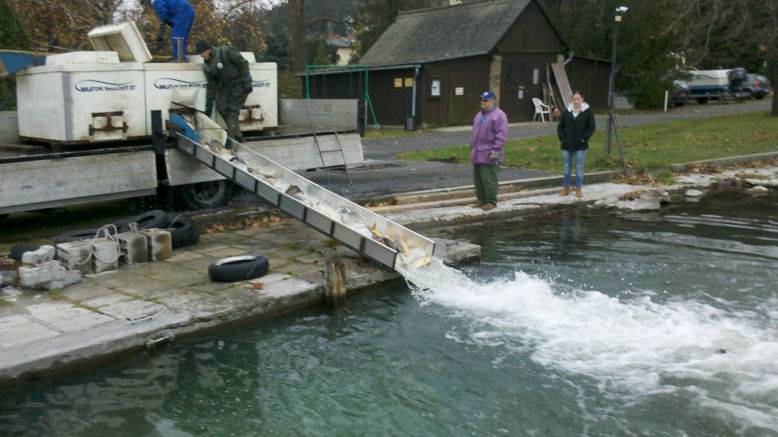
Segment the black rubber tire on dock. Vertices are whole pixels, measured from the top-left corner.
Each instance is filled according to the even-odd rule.
[[[39,245],[20,244],[22,245],[16,245],[12,247],[9,254],[9,258],[20,262],[24,253],[38,250],[41,246]]]
[[[131,219],[117,223],[117,227],[121,233],[122,232],[129,230],[129,223],[137,223],[137,229],[165,229],[170,225],[170,221],[168,217],[168,213],[162,210],[150,210]]]
[[[55,237],[54,240],[55,245],[57,244],[70,242],[82,240],[90,240],[94,238],[99,229],[97,228],[90,228],[86,229],[82,229],[78,230],[68,231]]]
[[[254,256],[248,255],[221,259],[211,264],[208,269],[209,279],[215,282],[234,282],[248,280],[258,278],[267,274],[269,269],[269,262],[266,257],[259,255]]]
[[[200,238],[199,231],[189,216],[175,215],[171,214],[172,218],[167,228],[167,230],[171,232],[172,245],[173,249],[190,246],[198,243]]]

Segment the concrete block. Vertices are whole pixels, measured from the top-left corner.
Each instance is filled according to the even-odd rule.
[[[59,261],[51,261],[39,265],[35,267],[21,267],[19,270],[19,276],[21,287],[28,288],[46,290],[57,289],[61,289],[81,281],[81,272],[68,270]]]
[[[91,259],[92,253],[92,248],[88,243],[81,241],[77,241],[75,242],[61,243],[56,245],[57,251],[57,259],[69,270],[77,270],[84,274],[91,273],[92,267]]]
[[[118,270],[118,263],[120,256],[119,243],[115,240],[103,238],[98,238],[92,241],[92,249],[93,253],[92,258],[92,271],[95,273],[100,273],[110,271]]]
[[[28,265],[37,265],[54,260],[56,253],[55,247],[48,245],[44,245],[35,251],[25,252],[22,256],[22,263]]]
[[[116,235],[120,248],[120,262],[125,265],[131,266],[136,264],[145,263],[150,260],[147,237],[145,235],[135,232],[126,232]]]
[[[147,229],[138,231],[147,237],[148,241],[148,247],[151,261],[162,261],[172,257],[172,237],[169,231],[157,229]]]

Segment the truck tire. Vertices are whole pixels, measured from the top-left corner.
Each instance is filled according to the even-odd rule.
[[[267,274],[269,269],[269,262],[266,257],[259,255],[254,256],[250,255],[239,256],[221,259],[211,264],[208,269],[209,279],[214,282],[232,282],[248,280],[258,278]]]
[[[137,223],[138,229],[166,229],[170,223],[167,212],[160,210],[150,210],[131,219],[121,221],[116,224],[120,232],[123,232],[129,230],[129,223]]]
[[[22,244],[20,245],[16,245],[12,247],[9,254],[9,258],[17,261],[21,261],[24,253],[34,251],[39,249],[41,247],[38,245],[34,245]]]
[[[226,205],[232,198],[234,194],[234,189],[231,183],[225,180],[220,180],[187,185],[178,187],[180,195],[186,207],[192,210],[216,208]]]
[[[706,97],[701,97],[696,99],[699,105],[700,104],[705,104],[707,103],[709,99]]]
[[[167,228],[167,230],[171,232],[172,245],[173,249],[190,246],[198,243],[200,238],[200,233],[189,216],[179,216],[181,215],[172,218]]]
[[[94,238],[99,229],[97,228],[87,228],[78,230],[68,231],[55,237],[54,240],[55,245],[61,243],[65,243],[82,240],[90,240]]]

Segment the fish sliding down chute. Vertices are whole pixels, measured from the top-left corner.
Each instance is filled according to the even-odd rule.
[[[314,183],[243,145],[234,142],[231,150],[223,147],[227,138],[226,133],[218,125],[205,115],[198,113],[194,116],[171,116],[171,124],[179,126],[177,147],[203,164],[287,214],[365,256],[391,269],[401,272],[425,266],[429,263],[433,255],[435,242],[350,201]]]

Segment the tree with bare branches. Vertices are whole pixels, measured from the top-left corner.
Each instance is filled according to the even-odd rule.
[[[88,31],[99,25],[111,23],[121,7],[125,6],[125,0],[70,0],[66,2],[55,0],[8,0],[9,5],[21,19],[29,36],[34,48],[49,51],[79,50],[90,46],[87,37]]]

